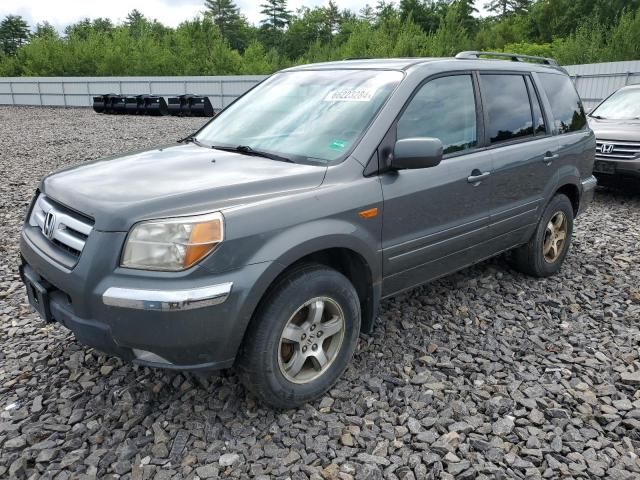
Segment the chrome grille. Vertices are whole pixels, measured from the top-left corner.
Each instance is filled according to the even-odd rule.
[[[29,219],[29,224],[40,229],[43,235],[58,247],[78,257],[83,250],[86,240],[94,227],[89,220],[74,212],[51,201],[41,194],[37,199],[35,203]]]
[[[609,141],[603,140],[597,142],[596,151],[596,158],[602,160],[630,160],[640,158],[640,142]]]

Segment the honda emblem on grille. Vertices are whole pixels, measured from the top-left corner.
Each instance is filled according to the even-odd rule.
[[[601,152],[604,154],[610,154],[614,152],[615,146],[614,144],[607,143],[603,143],[601,148]]]
[[[54,235],[56,227],[56,218],[55,214],[51,211],[46,214],[42,229],[43,234],[48,238],[52,239]]]

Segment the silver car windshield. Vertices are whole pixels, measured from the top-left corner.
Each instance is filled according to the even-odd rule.
[[[590,115],[597,118],[617,120],[640,119],[640,89],[635,89],[622,90],[618,91],[610,97],[595,110]]]
[[[352,70],[287,71],[276,74],[236,101],[197,134],[196,140],[205,145],[215,147],[241,147],[245,150],[268,152],[291,160],[328,163],[343,158],[360,138],[397,84],[402,80],[403,74],[398,71]]]

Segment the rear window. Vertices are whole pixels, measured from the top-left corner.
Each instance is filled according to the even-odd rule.
[[[562,134],[583,130],[587,124],[587,120],[582,103],[569,77],[565,75],[538,73],[539,77],[550,104],[555,121],[555,128]]]
[[[487,130],[492,144],[524,138],[535,135],[532,120],[532,112],[525,80],[522,75],[481,74],[483,96],[488,113],[489,121]]]

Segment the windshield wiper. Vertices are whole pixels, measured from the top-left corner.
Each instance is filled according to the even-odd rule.
[[[601,120],[605,119],[606,118],[599,115],[589,115],[593,118]]]
[[[178,139],[178,143],[193,143],[198,146],[208,148],[212,148],[212,147],[201,142],[194,136],[196,135],[189,135],[189,136],[179,140]]]
[[[212,145],[211,148],[218,150],[234,152],[239,153],[266,158],[274,160],[286,162],[291,163],[296,163],[291,159],[283,156],[260,150],[253,149],[252,147],[246,145],[230,146],[222,146]]]

